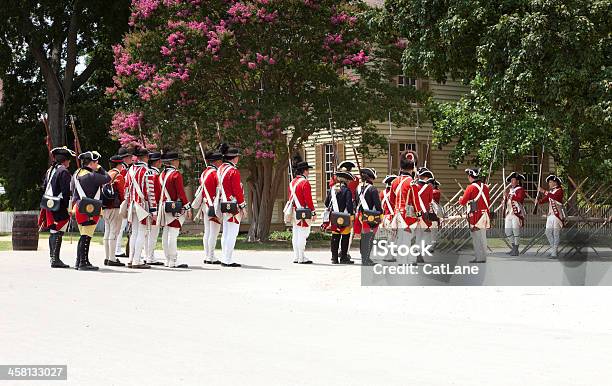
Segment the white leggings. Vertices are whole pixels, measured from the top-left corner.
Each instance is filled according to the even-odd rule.
[[[310,233],[310,226],[305,227],[294,224],[292,228],[292,244],[296,262],[302,262],[306,261],[305,255],[305,251],[308,237]]]
[[[510,214],[505,217],[505,234],[510,244],[514,244],[519,245],[520,233],[521,226],[520,224],[520,220],[515,214]]]
[[[486,234],[487,230],[485,229],[479,229],[471,232],[471,234],[475,256],[475,260],[483,262],[486,261],[487,251],[487,238]]]
[[[561,221],[557,217],[553,215],[549,215],[547,218],[545,233],[549,243],[551,247],[551,253],[550,251],[551,256],[556,257],[557,255],[558,249],[560,242],[560,236],[562,225]]]
[[[136,265],[140,264],[141,255],[147,241],[148,229],[147,225],[145,225],[139,222],[132,222],[132,233],[130,239],[130,255],[129,260],[132,264]]]
[[[162,243],[163,249],[166,259],[168,266],[174,266],[176,263],[178,251],[177,248],[177,240],[179,235],[180,229],[175,227],[165,226],[163,230],[162,237]]]
[[[223,224],[223,230],[221,242],[222,250],[222,262],[226,264],[232,264],[232,257],[235,246],[237,236],[239,232],[240,224],[228,221],[228,219],[224,219]]]
[[[215,250],[217,239],[221,229],[221,224],[214,221],[211,221],[209,216],[205,212],[204,217],[204,227],[203,244],[205,252],[206,259],[209,261],[215,261]]]
[[[104,219],[104,236],[103,238],[105,250],[105,259],[114,261],[118,259],[115,258],[115,252],[116,240],[118,235],[120,231],[121,222],[122,218],[118,208],[112,208],[108,209],[104,209],[102,214]]]
[[[145,247],[145,258],[148,263],[155,262],[155,249],[160,230],[160,227],[156,225],[152,225],[148,231],[147,240]]]

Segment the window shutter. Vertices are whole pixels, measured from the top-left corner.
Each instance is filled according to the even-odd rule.
[[[399,170],[399,143],[397,142],[392,142],[390,145],[392,161],[391,163],[392,167],[392,173],[397,173]]]
[[[346,158],[345,150],[345,146],[344,142],[340,141],[338,142],[337,143],[337,152],[338,160],[336,160],[336,167],[337,165],[337,164],[345,160]]]
[[[316,189],[316,198],[319,200],[324,199],[323,194],[324,196],[325,189],[321,188],[325,185],[324,160],[325,155],[324,152],[324,144],[319,144],[315,146],[315,168],[314,172],[316,181],[315,185]]]
[[[417,167],[425,166],[425,160],[427,165],[427,166],[431,171],[431,144],[428,152],[427,149],[427,142],[419,142],[418,147],[419,160],[421,164],[416,166],[419,166]]]

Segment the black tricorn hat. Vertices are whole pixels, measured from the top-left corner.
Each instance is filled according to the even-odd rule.
[[[466,174],[474,178],[478,178],[480,174],[480,169],[478,168],[469,168],[465,169]]]
[[[552,180],[556,182],[560,185],[563,183],[561,178],[554,174],[550,174],[546,179],[546,182],[548,182]]]
[[[338,177],[346,178],[348,180],[352,180],[354,179],[354,175],[351,173],[347,171],[336,171],[335,174]]]
[[[297,171],[308,169],[312,169],[314,167],[310,165],[306,161],[302,161],[295,164],[294,167],[296,170]]]
[[[390,186],[397,177],[397,175],[387,175],[383,180],[382,182],[385,184]]]
[[[174,151],[169,151],[161,155],[161,160],[164,161],[170,161],[180,159],[178,152]]]
[[[344,161],[343,161],[338,164],[338,169],[351,172],[350,171],[357,166],[355,162],[347,160],[346,160]]]
[[[126,147],[121,147],[118,151],[118,155],[122,157],[123,158],[133,155],[133,151],[130,148]]]
[[[231,159],[241,155],[241,150],[238,148],[234,147],[230,147],[227,151],[227,152],[223,154],[223,157],[226,159]]]
[[[123,162],[124,156],[120,155],[114,155],[110,158],[110,162],[113,163],[118,164]]]
[[[205,159],[208,161],[215,161],[222,160],[223,156],[220,152],[216,151],[207,151],[205,154]]]
[[[149,155],[149,161],[156,161],[161,160],[162,156],[163,155],[159,152],[150,152]]]
[[[520,181],[523,180],[525,180],[525,176],[515,171],[508,176],[507,175],[506,182],[509,183],[513,177]]]
[[[377,174],[375,169],[371,168],[361,168],[360,171],[361,173],[359,174],[367,176],[372,179],[376,179],[377,178]]]
[[[439,187],[441,185],[439,181],[434,178],[433,178],[428,181],[433,187]]]
[[[424,167],[421,167],[418,172],[418,176],[421,177],[427,177],[431,179],[435,178],[434,177],[433,173],[428,169]]]
[[[75,157],[76,153],[70,149],[65,146],[61,147],[57,147],[52,149],[51,152],[53,156],[56,156],[61,155],[67,157]]]
[[[136,157],[149,156],[149,151],[145,148],[139,147],[134,150],[133,155],[138,156]],[[127,157],[127,154],[126,155]]]

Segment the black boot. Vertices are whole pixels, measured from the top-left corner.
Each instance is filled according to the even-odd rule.
[[[91,240],[91,237],[84,235],[82,235],[80,239],[79,245],[80,249],[80,262],[78,270],[98,270],[98,267],[92,265],[88,258],[89,248]]]
[[[370,257],[374,235],[371,231],[367,233],[362,233],[360,243],[360,250],[362,265],[367,266],[371,266],[375,263],[370,259]]]
[[[60,253],[63,235],[62,231],[55,233],[51,233],[49,240],[50,249],[51,265],[52,268],[69,268],[69,266],[61,261],[60,257]]]
[[[332,261],[331,259],[332,264],[339,264],[339,260],[338,258],[339,254],[338,252],[340,247],[340,243],[341,235],[339,234],[332,234],[331,245]]]
[[[350,239],[350,234],[344,234],[346,235],[342,235],[340,243],[341,244],[340,259],[340,263],[343,264],[354,264],[354,260],[353,262],[348,255],[348,251]]]
[[[77,255],[75,263],[75,269],[78,270],[80,266],[82,259],[83,250],[83,246],[84,236],[81,236],[78,241],[77,248]]]

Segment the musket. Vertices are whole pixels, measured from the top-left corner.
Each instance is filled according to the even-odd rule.
[[[387,175],[391,175],[392,165],[391,145],[392,129],[391,116],[391,112],[389,112],[388,120],[389,122],[389,127],[388,146],[388,170]]]
[[[146,149],[146,143],[145,138],[143,134],[140,122],[138,122],[138,126],[139,134],[142,144],[143,148]]]
[[[52,144],[50,131],[47,117],[43,115],[41,119],[43,123],[45,129],[46,135],[46,140],[45,140],[48,151],[48,155],[49,165],[51,165],[53,161],[52,148]]]
[[[544,145],[543,143],[542,147],[540,163],[539,167],[538,180],[536,194],[534,200],[534,208],[532,213],[533,215],[537,214],[538,202],[539,190],[541,182],[542,175],[542,171],[544,155]]]
[[[506,205],[507,201],[506,196],[506,189],[507,189],[506,185],[506,181],[505,160],[505,152],[503,152],[502,155],[502,174],[503,182],[502,180],[503,186],[503,191],[504,193],[502,207],[502,215],[505,215],[506,211]]]
[[[71,127],[73,132],[74,140],[74,150],[76,153],[76,160],[77,168],[81,168],[81,164],[80,161],[79,156],[82,152],[80,143],[73,115],[70,115]]]
[[[330,133],[332,137],[332,144],[333,152],[332,169],[335,175],[336,170],[337,160],[337,145],[335,137],[335,135],[332,123],[333,120],[332,115],[331,105],[329,97],[327,97],[328,104],[329,114],[328,120]]]
[[[204,149],[202,143],[199,131],[199,129],[196,122],[194,120],[194,125],[195,129],[196,137],[201,154],[203,158],[205,167],[208,167],[207,163]]]

